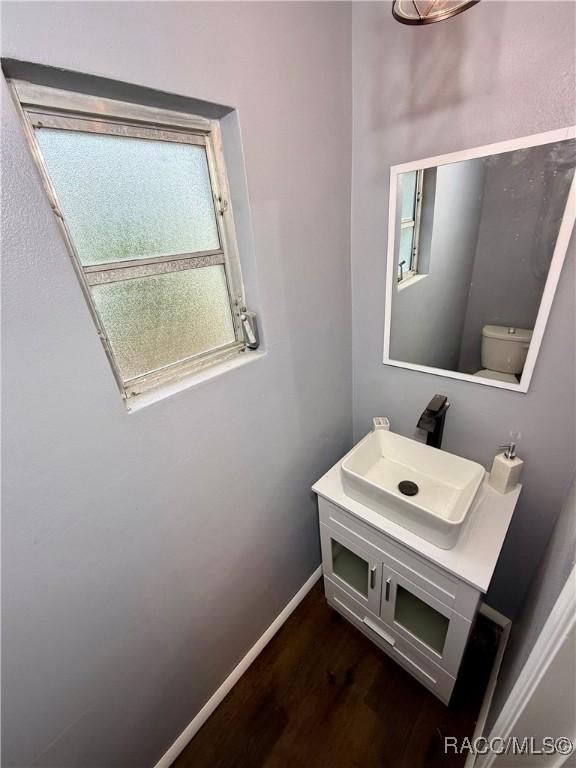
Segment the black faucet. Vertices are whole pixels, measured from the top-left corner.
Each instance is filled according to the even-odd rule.
[[[426,444],[433,447],[440,449],[441,447],[445,419],[446,413],[450,405],[446,396],[436,394],[428,404],[425,410],[421,415],[418,422],[417,427],[427,432]]]

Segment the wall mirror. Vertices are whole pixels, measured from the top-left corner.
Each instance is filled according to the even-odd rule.
[[[576,205],[576,129],[569,128],[391,167],[385,323],[384,363],[521,392],[527,392],[575,219]]]

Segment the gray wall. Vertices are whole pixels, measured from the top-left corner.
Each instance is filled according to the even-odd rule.
[[[572,240],[528,395],[381,365],[386,261],[388,178],[390,165],[571,125],[573,121],[575,6],[565,2],[523,2],[521,15],[516,3],[485,2],[444,23],[419,28],[399,25],[392,19],[388,3],[353,3],[353,103],[352,278],[354,370],[354,426],[356,439],[369,430],[373,415],[389,415],[394,430],[413,436],[419,415],[433,393],[447,393],[452,404],[447,416],[443,447],[490,466],[498,444],[507,439],[510,428],[523,432],[518,454],[525,459],[524,489],[489,592],[488,603],[512,617],[516,612],[557,517],[574,465],[574,373],[575,369],[574,244]]]
[[[511,633],[499,677],[485,732],[487,734],[499,715],[543,628],[546,621],[576,562],[576,477],[573,481],[550,540],[529,589],[519,617],[512,625]]]
[[[3,558],[4,766],[151,767],[320,562],[316,508],[309,486],[349,448],[351,439],[350,236],[350,6],[339,3],[4,3],[3,55],[72,68],[239,108],[253,221],[256,265],[267,357],[131,415],[125,411],[3,83],[4,482]]]
[[[570,162],[574,163],[574,146],[566,142],[563,146],[556,144],[496,156],[486,161],[486,180],[483,206],[462,339],[462,346],[458,369],[473,374],[481,368],[481,331],[485,324],[505,325],[533,329],[549,269],[573,174],[568,167]]]
[[[422,254],[425,264],[419,264],[419,272],[427,272],[426,277],[400,288],[394,285],[391,318],[391,341],[390,350],[392,359],[440,368],[457,369],[470,283],[477,243],[484,185],[484,165],[480,159],[440,166],[436,171],[436,178],[432,222],[423,216],[422,240],[431,242],[429,253]]]

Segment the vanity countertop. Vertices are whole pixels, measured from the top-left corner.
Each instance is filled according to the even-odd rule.
[[[390,537],[486,594],[522,487],[519,483],[515,489],[506,494],[501,494],[489,485],[487,472],[475,500],[467,521],[454,548],[447,550],[438,547],[346,495],[343,487],[341,465],[344,457],[313,485],[312,490],[320,496],[346,510],[377,530]]]

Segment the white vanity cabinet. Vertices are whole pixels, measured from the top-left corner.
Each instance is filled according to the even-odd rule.
[[[342,466],[346,456],[313,485],[313,491],[318,495],[321,544],[325,591],[327,602],[445,703],[449,701],[482,595],[487,592],[521,489],[520,485],[507,494],[499,494],[484,478],[455,545],[449,549],[441,548],[347,493],[343,479]]]
[[[326,595],[329,603],[445,702],[449,701],[480,599],[481,592],[365,524],[343,509],[320,497],[319,502],[321,546]]]

